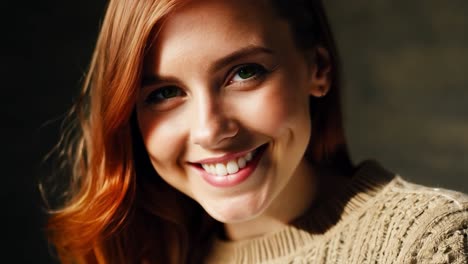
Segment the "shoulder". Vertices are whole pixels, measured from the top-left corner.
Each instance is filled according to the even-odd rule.
[[[428,216],[437,216],[445,213],[449,215],[453,212],[466,212],[468,205],[468,195],[460,192],[439,188],[433,188],[411,183],[403,179],[399,176],[396,176],[390,184],[389,184],[384,192],[385,195],[381,197],[383,202],[390,203],[395,203],[395,208],[408,209],[412,212],[418,212],[423,213]]]
[[[392,224],[397,225],[400,230],[395,246],[399,253],[399,263],[468,263],[468,196],[462,193],[438,188],[432,188],[410,183],[397,176],[388,187],[381,200],[387,207],[386,213],[393,217]]]

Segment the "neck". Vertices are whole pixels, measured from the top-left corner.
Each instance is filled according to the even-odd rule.
[[[280,191],[269,207],[260,215],[251,220],[240,223],[225,224],[225,234],[229,240],[241,240],[256,237],[282,229],[289,223],[304,213],[311,205],[316,197],[318,173],[306,160],[302,160],[295,172],[282,191]]]

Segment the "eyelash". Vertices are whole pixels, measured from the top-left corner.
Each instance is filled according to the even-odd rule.
[[[226,84],[227,86],[236,85],[243,85],[248,82],[258,80],[263,78],[269,72],[266,68],[259,64],[253,63],[236,66],[233,70],[232,69],[229,79]],[[184,96],[185,92],[180,88],[176,86],[172,85],[170,86],[165,86],[154,90],[145,98],[145,103],[150,104],[162,104],[170,101],[177,97]],[[253,70],[254,72],[251,76],[243,79],[240,76],[242,70]],[[176,91],[172,90],[172,91],[177,93],[173,96],[168,98],[164,97],[163,92],[168,91],[168,89],[177,89]],[[236,76],[238,76],[243,80],[234,80]]]

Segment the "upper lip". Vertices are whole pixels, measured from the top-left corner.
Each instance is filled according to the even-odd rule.
[[[252,151],[256,149],[257,148],[253,148],[245,151],[233,153],[228,153],[219,157],[215,157],[209,158],[204,159],[191,162],[192,163],[210,164],[213,163],[224,163],[231,160],[241,157]]]

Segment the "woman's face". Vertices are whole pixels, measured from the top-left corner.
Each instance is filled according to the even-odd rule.
[[[310,177],[304,157],[304,153],[310,137],[309,96],[320,93],[321,80],[315,67],[295,45],[293,36],[286,21],[279,18],[265,1],[250,1],[246,0],[228,1],[203,0],[191,2],[174,13],[166,20],[145,61],[143,84],[139,92],[137,111],[139,128],[150,159],[156,171],[170,185],[197,201],[213,217],[221,222],[232,223],[245,221],[265,213],[278,203],[286,203],[277,197],[292,197],[297,189],[291,183],[295,178]]]

